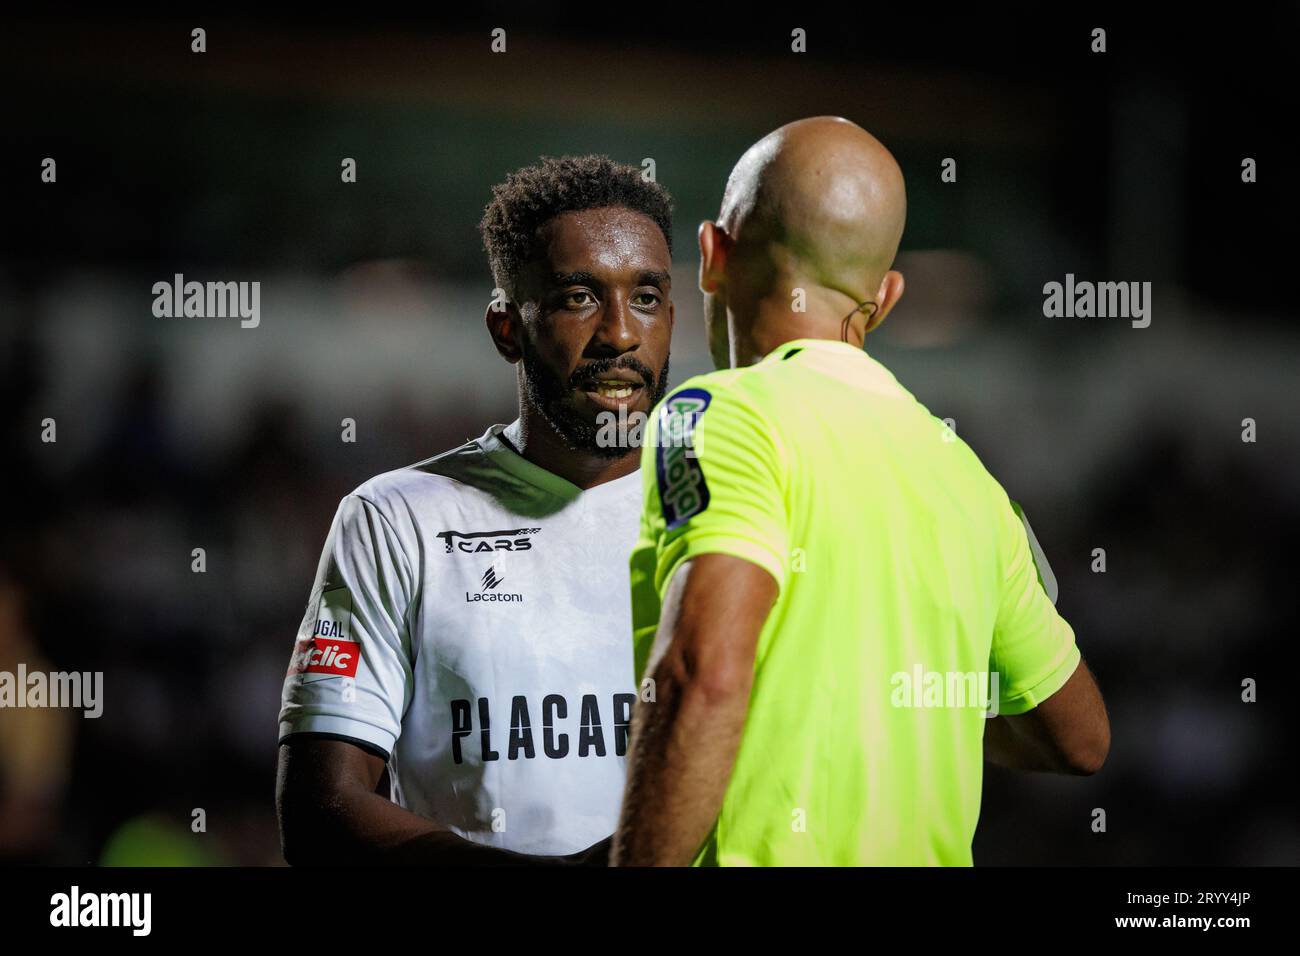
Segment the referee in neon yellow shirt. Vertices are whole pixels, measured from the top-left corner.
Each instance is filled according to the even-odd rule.
[[[730,175],[718,221],[700,226],[701,271],[711,352],[720,371],[690,379],[660,403],[646,431],[642,464],[645,492],[641,537],[631,561],[637,672],[643,688],[633,721],[628,780],[612,860],[618,865],[968,865],[980,805],[983,759],[1025,769],[1089,774],[1101,767],[1110,745],[1106,710],[1069,627],[1043,589],[1026,531],[1003,490],[968,447],[863,350],[863,340],[903,295],[904,277],[891,269],[903,229],[906,198],[901,170],[884,146],[852,122],[823,116],[788,124],[751,146]]]

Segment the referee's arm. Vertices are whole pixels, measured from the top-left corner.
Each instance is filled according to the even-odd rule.
[[[1032,710],[1020,715],[1000,715],[988,721],[985,728],[984,748],[985,760],[1012,769],[1079,775],[1092,775],[1101,769],[1108,755],[1110,744],[1110,726],[1102,695],[1086,663],[1081,660],[1071,676],[1061,688]]]
[[[654,680],[655,704],[636,708],[633,721],[627,790],[611,857],[612,865],[689,865],[718,817],[739,748],[753,682],[754,661],[758,639],[780,589],[769,571],[748,560],[720,553],[706,553],[687,560],[675,571],[664,596],[663,611],[645,674]]]
[[[998,486],[995,505],[999,519],[1001,560],[1004,571],[1003,591],[994,629],[990,662],[1000,679],[1000,714],[985,724],[984,754],[987,761],[1013,769],[1081,775],[1095,774],[1104,764],[1110,748],[1110,724],[1102,695],[1078,648],[1072,628],[1054,607],[1055,580],[1019,506],[1010,501]]]

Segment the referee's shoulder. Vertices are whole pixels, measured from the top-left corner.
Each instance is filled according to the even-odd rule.
[[[671,398],[689,391],[702,391],[708,393],[712,398],[731,399],[743,402],[749,397],[754,387],[758,385],[766,369],[756,365],[745,367],[722,369],[693,376],[671,390],[666,397]]]
[[[694,376],[670,391],[657,408],[656,415],[671,410],[689,412],[692,422],[697,421],[705,428],[710,423],[719,424],[723,421],[744,420],[766,429],[774,427],[768,401],[764,397],[769,389],[763,388],[763,382],[767,367],[753,366],[723,369]]]

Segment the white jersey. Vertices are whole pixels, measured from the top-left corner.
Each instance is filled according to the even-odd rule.
[[[395,802],[476,842],[532,854],[566,854],[584,849],[614,832],[620,807],[634,691],[628,559],[638,533],[641,486],[640,472],[584,490],[524,459],[501,440],[499,424],[478,439],[420,464],[377,476],[343,499],[335,517],[284,686],[279,739],[305,732],[349,740],[386,758]]]

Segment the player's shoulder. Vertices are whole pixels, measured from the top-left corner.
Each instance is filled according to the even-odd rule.
[[[487,456],[479,440],[470,440],[464,444],[415,463],[379,474],[360,484],[350,492],[348,497],[358,499],[369,504],[390,520],[410,512],[413,504],[417,502],[427,503],[429,499],[455,497],[464,491],[467,477],[477,470],[481,470]]]

